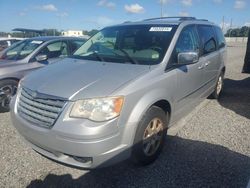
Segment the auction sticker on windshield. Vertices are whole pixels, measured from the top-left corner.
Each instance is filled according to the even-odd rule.
[[[172,29],[172,27],[151,27],[149,31],[156,32],[170,32]]]
[[[31,43],[36,44],[40,44],[44,42],[42,41],[32,41]]]

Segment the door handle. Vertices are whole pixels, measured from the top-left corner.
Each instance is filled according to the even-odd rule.
[[[204,68],[205,67],[202,65],[197,68],[200,70]]]
[[[205,67],[207,67],[210,63],[210,61],[209,61],[205,63]]]

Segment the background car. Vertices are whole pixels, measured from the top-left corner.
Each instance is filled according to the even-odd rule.
[[[23,40],[23,38],[0,38],[0,51],[1,51],[9,47],[13,44],[15,43]]]
[[[62,58],[66,57],[70,55],[83,44],[86,40],[81,38],[71,37],[37,37],[24,40],[9,48],[3,51],[0,57],[0,112],[5,112],[9,110],[9,102],[11,98],[16,92],[16,90],[19,80],[28,73],[33,70],[40,68],[44,66],[58,61]]]

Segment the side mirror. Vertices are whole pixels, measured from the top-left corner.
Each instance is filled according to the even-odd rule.
[[[36,56],[36,58],[35,58],[37,62],[43,62],[47,60],[48,59],[47,55],[42,55],[44,54]]]
[[[192,64],[198,62],[199,58],[199,56],[198,52],[181,52],[183,53],[179,53],[178,56],[178,63],[179,65],[183,65]]]

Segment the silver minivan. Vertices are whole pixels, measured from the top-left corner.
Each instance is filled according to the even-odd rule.
[[[11,115],[14,126],[35,151],[53,160],[64,164],[82,168],[95,168],[110,165],[129,158],[134,162],[141,165],[152,163],[159,155],[163,146],[168,128],[192,110],[195,106],[208,97],[217,99],[221,94],[225,69],[226,47],[224,37],[220,28],[207,20],[201,20],[191,17],[167,17],[150,19],[137,22],[129,22],[104,28],[91,38],[76,51],[72,57],[64,59],[59,63],[53,64],[30,74],[20,81],[17,93],[11,103]]]

